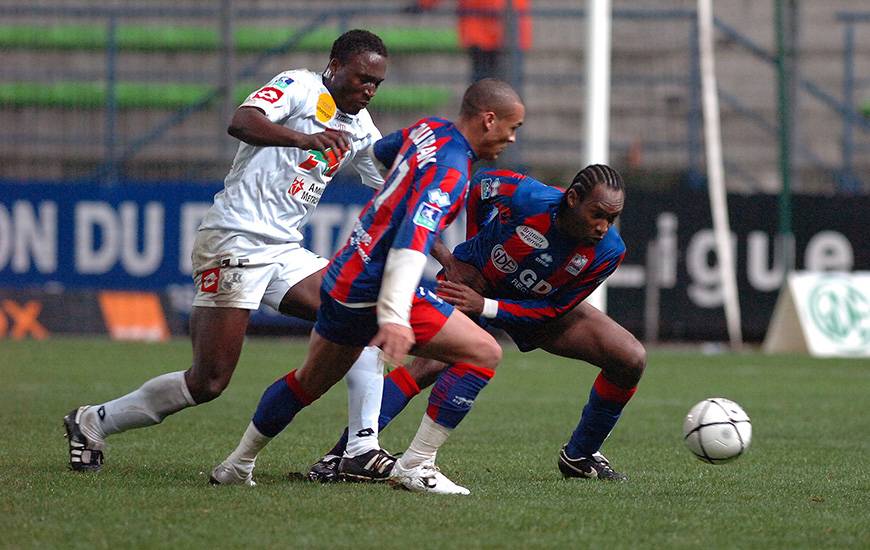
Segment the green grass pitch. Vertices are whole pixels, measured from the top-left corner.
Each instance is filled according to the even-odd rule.
[[[652,351],[644,381],[603,450],[616,468],[631,476],[627,484],[561,479],[555,464],[557,452],[574,427],[597,369],[540,352],[525,354],[507,350],[497,375],[440,453],[437,461],[448,476],[473,490],[469,497],[410,494],[381,485],[318,485],[287,479],[288,471],[302,471],[335,441],[346,419],[346,391],[340,385],[308,409],[261,455],[256,472],[257,488],[207,486],[208,471],[235,446],[265,385],[303,360],[304,344],[285,340],[250,339],[230,388],[219,400],[172,416],[161,425],[112,437],[103,472],[95,475],[69,472],[61,416],[75,405],[114,398],[159,373],[184,369],[190,360],[189,342],[180,340],[164,344],[117,343],[102,339],[57,339],[41,342],[0,341],[0,547],[11,548],[567,548],[870,548],[870,361],[767,357],[755,354],[706,356],[688,352]],[[684,414],[697,400],[721,395],[739,402],[752,417],[754,434],[750,451],[734,463],[714,467],[700,462],[683,447],[680,430]],[[394,451],[404,450],[418,425],[426,401],[422,395],[381,436],[384,447]]]

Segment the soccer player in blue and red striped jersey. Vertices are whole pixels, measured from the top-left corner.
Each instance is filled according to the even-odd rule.
[[[457,396],[470,404],[493,375],[502,353],[494,338],[458,310],[419,285],[427,257],[441,232],[463,208],[468,188],[471,163],[478,159],[494,160],[513,141],[524,116],[524,106],[515,91],[505,82],[486,78],[471,85],[465,93],[456,124],[437,118],[426,118],[375,143],[373,154],[382,164],[391,166],[383,187],[365,207],[346,245],[336,254],[327,269],[321,289],[321,303],[305,363],[267,388],[237,449],[222,464],[251,472],[258,452],[293,420],[294,416],[343,377],[366,345],[380,346],[385,362],[398,364],[411,349],[415,355],[450,363],[464,378],[452,389]],[[449,481],[434,465],[436,452],[470,407],[452,413],[449,422],[438,423],[426,416],[400,464],[379,447],[337,465],[365,479],[384,480],[390,475],[391,482],[416,491],[468,495],[468,490]]]
[[[645,368],[645,349],[631,334],[613,320],[583,300],[620,265],[626,248],[613,223],[622,211],[625,197],[623,179],[614,169],[604,165],[592,165],[579,172],[565,192],[528,177],[506,170],[485,170],[474,176],[467,204],[467,240],[456,247],[452,254],[441,244],[432,253],[444,267],[437,294],[484,325],[504,329],[523,352],[539,348],[563,357],[586,361],[600,368],[577,428],[559,454],[558,465],[564,476],[620,480],[626,476],[613,470],[599,450],[635,390]],[[451,414],[451,389],[463,375],[459,368],[417,358],[411,365],[393,370],[385,380],[379,425],[383,428],[423,388],[437,380],[429,398],[429,413],[436,421]],[[325,481],[334,477],[322,460],[313,466],[308,477]],[[341,453],[342,441],[328,454]]]

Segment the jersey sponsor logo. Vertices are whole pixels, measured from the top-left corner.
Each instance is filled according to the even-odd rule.
[[[500,180],[497,178],[494,179],[490,178],[485,178],[481,180],[481,199],[486,200],[496,196],[498,193],[498,189],[500,185]]]
[[[278,77],[273,83],[276,87],[283,89],[285,88],[295,81],[291,77],[287,77]]]
[[[304,188],[305,184],[305,180],[299,177],[295,177],[293,182],[289,191],[290,194],[295,196]]]
[[[311,206],[316,206],[321,198],[326,186],[327,185],[316,181],[309,181],[301,177],[295,177],[288,192],[298,200]]]
[[[530,269],[524,269],[517,278],[513,279],[514,286],[519,289],[527,292],[530,290],[535,293],[541,295],[545,295],[552,291],[552,285],[545,280],[539,280],[539,275]]]
[[[259,99],[273,104],[279,100],[284,94],[280,89],[271,86],[267,86],[262,88],[253,95],[253,99]]]
[[[575,254],[567,266],[565,267],[566,271],[575,276],[579,274],[588,262],[588,258],[582,254]]]
[[[218,291],[218,287],[220,276],[220,268],[218,267],[204,271],[201,276],[201,284],[200,288],[202,292],[209,293],[215,293]]]
[[[425,123],[415,128],[410,132],[409,136],[411,140],[417,148],[417,152],[416,157],[419,168],[423,168],[428,164],[435,161],[435,155],[437,151],[435,135],[432,129]]]
[[[336,113],[336,105],[334,100],[330,94],[323,92],[318,98],[316,109],[316,117],[318,121],[325,123],[332,119]]]
[[[516,261],[506,252],[502,245],[498,244],[492,250],[490,256],[494,266],[501,272],[508,274],[516,272],[518,265]]]
[[[539,256],[535,258],[535,261],[545,267],[547,267],[552,264],[553,258],[549,253],[544,253]]]
[[[441,210],[435,205],[427,203],[422,203],[418,208],[413,219],[413,223],[421,227],[423,227],[433,232],[437,230],[438,224],[442,214]]]
[[[311,172],[319,166],[324,177],[329,177],[333,176],[340,166],[343,160],[347,155],[347,151],[344,156],[339,157],[337,153],[331,148],[324,151],[314,150],[307,150],[308,156],[303,162],[299,163],[298,167],[307,172]]]
[[[348,125],[353,123],[353,118],[350,116],[346,114],[341,112],[337,112],[335,116],[335,120],[337,121]]]
[[[443,208],[451,204],[450,196],[446,193],[439,189],[432,189],[428,191],[428,200],[440,208]]]
[[[534,228],[524,225],[518,225],[515,231],[522,241],[531,247],[537,249],[545,249],[549,247],[548,239],[541,233]]]

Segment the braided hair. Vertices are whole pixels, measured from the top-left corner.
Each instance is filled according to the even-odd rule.
[[[576,175],[567,190],[574,189],[581,201],[599,184],[603,184],[614,190],[625,192],[625,187],[621,175],[608,165],[598,164],[594,164],[586,167],[576,174]]]

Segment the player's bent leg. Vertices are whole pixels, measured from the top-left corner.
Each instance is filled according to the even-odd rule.
[[[396,463],[390,478],[391,484],[414,491],[456,494],[468,494],[468,490],[455,484],[438,471],[435,462],[437,451],[446,441],[452,431],[469,412],[478,394],[493,376],[502,354],[501,349],[495,339],[458,310],[454,310],[438,332],[428,341],[417,347],[414,354],[450,363],[451,367],[441,374],[430,395],[429,405],[418,430],[408,449]],[[416,302],[412,312],[412,326],[414,325],[415,311],[418,307]]]
[[[557,464],[563,476],[609,480],[624,480],[628,478],[611,468],[609,462],[599,451],[604,441],[612,431],[619,419],[624,408],[635,392],[646,365],[646,354],[642,345],[626,330],[610,318],[590,305],[582,303],[566,316],[549,326],[539,341],[541,348],[561,356],[584,360],[600,367],[601,371],[594,383],[578,424],[568,442],[560,452]]]
[[[251,310],[238,308],[210,307],[194,306],[191,313],[190,328],[193,347],[193,364],[184,375],[191,395],[197,404],[208,402],[218,397],[229,384],[240,356]]]
[[[161,423],[166,417],[188,407],[211,400],[218,396],[228,384],[240,353],[249,314],[247,309],[202,307],[194,306],[191,316],[191,328],[194,361],[191,369],[161,375],[151,379],[132,392],[100,405],[79,407],[63,418],[68,437],[70,467],[75,470],[98,470],[102,464],[106,437],[113,434]]]

